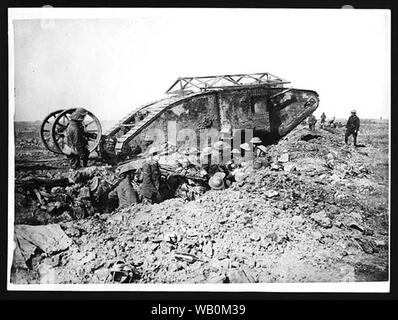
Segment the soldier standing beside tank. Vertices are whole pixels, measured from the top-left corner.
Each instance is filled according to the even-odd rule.
[[[150,159],[145,161],[142,168],[143,180],[141,186],[141,194],[144,198],[143,201],[149,203],[158,203],[162,201],[162,197],[160,193],[160,180],[161,176],[159,162],[158,164],[159,156],[159,150],[153,146],[148,152]]]
[[[351,111],[351,115],[349,118],[346,125],[345,142],[347,145],[348,143],[348,139],[350,135],[353,135],[354,142],[354,146],[357,146],[357,136],[359,129],[360,125],[360,121],[358,117],[356,115],[356,111],[354,110]]]
[[[70,160],[71,168],[77,170],[81,165],[81,160],[84,168],[87,166],[89,154],[88,147],[88,142],[85,130],[82,123],[88,111],[83,108],[77,108],[71,116],[69,124],[66,131],[66,144],[71,148],[72,152],[69,156]]]
[[[312,113],[308,118],[309,130],[311,131],[315,131],[315,125],[317,121],[314,115]]]
[[[321,128],[323,128],[325,124],[326,120],[326,116],[324,112],[323,112],[321,116],[321,122],[320,120],[321,126]]]

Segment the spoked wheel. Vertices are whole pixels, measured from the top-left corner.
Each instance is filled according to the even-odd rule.
[[[40,132],[40,137],[44,146],[50,151],[54,152],[55,153],[62,154],[58,148],[55,145],[52,137],[51,130],[53,124],[58,115],[64,111],[64,109],[60,109],[49,114],[43,121],[41,125]]]
[[[58,115],[55,120],[52,126],[51,132],[55,147],[57,148],[58,152],[64,153],[62,151],[66,143],[66,130],[69,124],[70,118],[72,114],[77,108],[73,108],[71,109],[65,110]],[[97,147],[100,141],[102,133],[102,128],[100,123],[96,116],[89,111],[85,117],[83,122],[83,126],[87,134],[88,144],[88,148],[89,152],[94,151]]]

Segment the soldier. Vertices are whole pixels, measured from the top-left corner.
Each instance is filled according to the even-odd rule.
[[[88,144],[87,135],[85,131],[82,123],[88,111],[83,108],[77,108],[75,112],[71,116],[69,124],[66,131],[66,144],[71,150],[69,156],[72,169],[77,170],[80,166],[80,162],[82,159],[83,167],[87,166],[89,154],[88,148]]]
[[[326,116],[324,112],[323,112],[321,116],[321,123],[320,121],[321,125],[321,128],[323,128],[326,121]]]
[[[329,121],[329,127],[336,128],[335,117],[333,117],[333,119]]]
[[[223,141],[219,141],[215,143],[214,142],[213,148],[215,151],[214,157],[212,157],[212,163],[213,163],[220,165],[224,165],[228,160],[229,162],[231,148],[230,144],[227,143]]]
[[[219,160],[219,152],[221,151],[215,150],[211,147],[206,147],[201,151],[200,158],[200,165],[202,169],[206,171],[208,175],[212,175],[216,172],[218,172],[222,171]]]
[[[162,198],[160,191],[160,180],[161,176],[159,162],[158,164],[159,158],[159,149],[153,146],[148,152],[150,159],[145,161],[142,168],[143,173],[143,180],[141,186],[141,193],[144,198],[144,202],[153,203],[157,203],[161,202]]]
[[[267,148],[263,145],[259,145],[256,150],[256,156],[259,157],[263,157],[265,156],[267,152]]]
[[[248,154],[250,155],[253,151],[249,144],[250,143],[244,143],[240,145],[240,147],[243,151],[244,149],[244,154],[245,158]]]
[[[210,167],[212,160],[211,162],[212,157],[213,149],[212,147],[205,147],[201,152],[200,156],[200,160],[202,168],[204,169],[208,169]]]
[[[131,175],[132,171],[130,170],[131,171],[122,170],[120,173],[124,178],[120,183],[116,189],[117,194],[119,201],[119,208],[122,208],[130,206],[138,203],[138,195],[137,191],[133,188],[131,181]]]
[[[250,141],[251,144],[252,142],[254,154],[255,152],[257,156],[258,152],[258,148],[262,142],[260,138],[256,137],[253,137]]]
[[[360,125],[360,121],[358,117],[356,116],[356,112],[357,111],[353,110],[351,111],[351,115],[348,120],[346,125],[345,142],[347,145],[348,143],[348,139],[350,135],[353,135],[354,142],[354,146],[357,146],[357,136]]]
[[[112,188],[117,187],[112,191],[108,195],[108,199],[113,199],[116,195],[119,200],[119,208],[125,208],[137,204],[139,201],[138,192],[134,189],[132,181],[134,176],[133,171],[136,170],[135,166],[131,162],[125,164],[118,168],[120,179],[118,183]]]
[[[224,184],[225,173],[223,172],[217,172],[209,179],[208,183],[212,190],[220,190],[225,189],[225,182]]]
[[[310,131],[315,131],[315,125],[317,121],[314,115],[312,113],[308,118],[308,122]]]
[[[235,148],[231,150],[231,159],[227,164],[227,169],[230,171],[234,170],[237,166],[239,162],[239,157],[241,157],[241,151]]]

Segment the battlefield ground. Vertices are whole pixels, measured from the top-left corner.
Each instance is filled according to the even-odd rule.
[[[211,283],[308,282],[387,281],[389,271],[389,122],[382,120],[362,120],[358,140],[359,148],[344,143],[344,128],[317,128],[315,132],[310,132],[305,125],[300,125],[277,143],[268,147],[272,165],[251,170],[244,182],[234,183],[225,190],[211,190],[191,202],[176,198],[152,205],[139,204],[126,209],[109,212],[92,212],[87,215],[79,216],[62,209],[61,194],[78,194],[83,184],[72,185],[65,191],[60,187],[47,190],[39,190],[39,194],[16,189],[13,221],[20,252],[16,252],[11,270],[11,282],[17,284],[58,283],[78,284],[91,283]],[[21,183],[37,178],[52,180],[70,176],[69,167],[65,157],[49,152],[43,147],[39,136],[40,122],[15,122],[15,182]],[[48,243],[26,248],[21,241],[24,231],[43,226],[54,237],[61,235],[62,241],[53,241],[54,248]],[[89,175],[112,179],[112,167],[92,161]]]

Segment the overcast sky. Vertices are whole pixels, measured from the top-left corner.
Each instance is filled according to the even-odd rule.
[[[315,115],[325,112],[327,116],[348,117],[351,109],[355,108],[360,118],[389,118],[390,106],[390,16],[388,11],[360,10],[252,10],[158,10],[140,15],[140,11],[132,8],[133,17],[118,19],[96,19],[14,20],[15,86],[15,120],[41,120],[50,112],[61,108],[84,107],[96,114],[100,120],[118,120],[138,106],[160,98],[177,77],[241,73],[269,72],[291,81],[294,88],[316,90],[320,96],[320,105]]]

